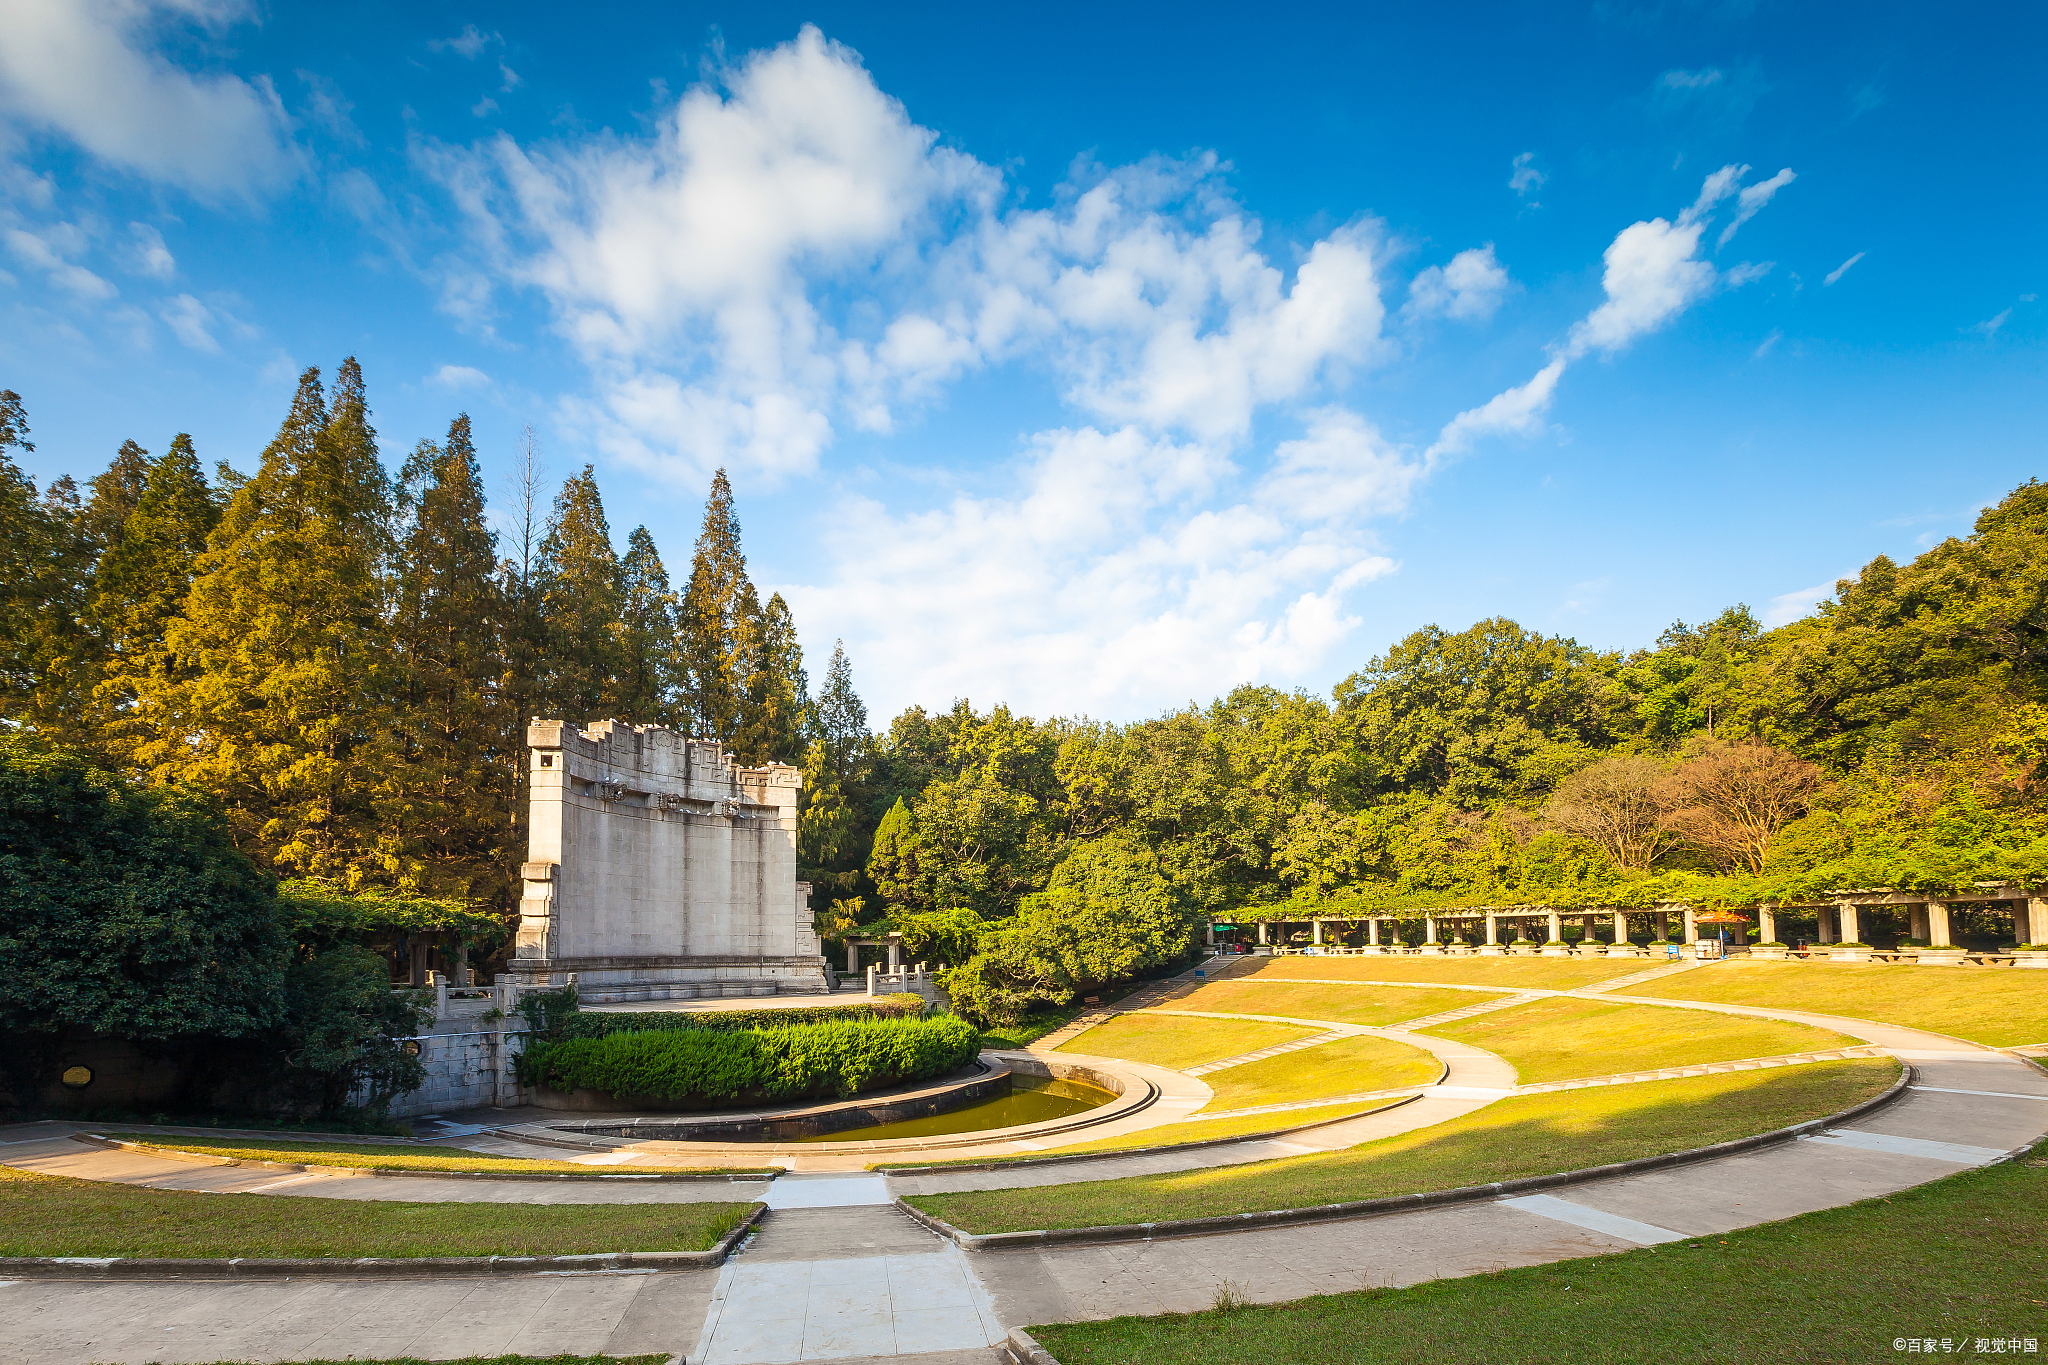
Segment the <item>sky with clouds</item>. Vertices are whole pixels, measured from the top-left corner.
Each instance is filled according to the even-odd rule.
[[[190,430],[203,458],[252,468],[303,366],[360,356],[389,461],[468,410],[494,481],[530,426],[555,478],[595,464],[618,539],[644,521],[681,578],[712,469],[730,472],[756,580],[787,595],[815,666],[841,637],[875,713],[954,700],[1128,720],[1254,682],[1322,691],[1415,628],[1502,615],[1600,647],[1631,648],[1740,600],[1773,623],[1794,618],[1875,553],[1909,557],[2039,470],[2048,393],[2043,374],[2040,8],[1689,3],[1362,8],[1131,7],[969,15],[936,6],[617,5],[578,14],[536,6],[257,7],[228,0],[0,0],[0,384],[24,395],[37,443],[31,473],[88,477],[129,437],[154,450]]]

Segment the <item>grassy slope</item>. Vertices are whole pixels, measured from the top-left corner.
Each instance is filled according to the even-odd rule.
[[[1431,1083],[1438,1078],[1442,1068],[1428,1053],[1407,1045],[1365,1035],[1344,1039],[1209,1073],[1202,1078],[1216,1093],[1206,1110],[1221,1111]]]
[[[1902,1336],[1954,1338],[1955,1354],[1975,1355],[1975,1338],[2048,1338],[2048,1310],[2035,1287],[2048,1282],[2048,1160],[2023,1160],[1955,1176],[1893,1195],[1694,1242],[1390,1289],[1317,1297],[1271,1307],[1030,1328],[1064,1365],[1351,1365],[1455,1359],[1505,1365],[1569,1360],[1584,1365],[1660,1365],[1664,1362],[1800,1361],[1823,1365],[1904,1357],[1893,1343]]]
[[[1276,1132],[1373,1110],[1392,1101],[1380,1099],[1221,1119],[1196,1119],[1106,1139],[1032,1153],[1030,1157],[1132,1149]]]
[[[1517,1068],[1520,1083],[1528,1084],[1851,1046],[1858,1041],[1833,1032],[1795,1024],[1644,1005],[1611,1004],[1555,996],[1423,1031],[1429,1034],[1465,1042],[1502,1056]]]
[[[1062,1045],[1057,1051],[1122,1059],[1177,1069],[1202,1064],[1311,1036],[1318,1030],[1249,1021],[1232,1021],[1125,1013],[1097,1026]]]
[[[1235,1166],[1049,1187],[913,1196],[910,1202],[947,1221],[976,1233],[1146,1222],[1356,1200],[1559,1172],[1711,1144],[1834,1113],[1884,1090],[1897,1076],[1898,1064],[1887,1057],[1514,1097],[1445,1123],[1334,1153]]]
[[[1735,960],[1629,988],[1626,994],[1815,1011],[1914,1026],[2004,1048],[2048,1041],[2048,971],[2007,968],[1930,968],[1911,965],[1783,963],[1751,963]]]
[[[238,1138],[230,1139],[170,1137],[151,1141],[138,1134],[118,1134],[151,1150],[195,1152],[234,1159],[300,1163],[340,1167],[481,1172],[509,1172],[606,1174],[615,1168],[556,1160],[507,1158],[449,1148],[420,1145],[377,1145]],[[671,1173],[709,1169],[632,1164],[632,1174]],[[720,1174],[730,1174],[728,1168],[718,1168]]]
[[[1575,989],[1641,971],[1658,963],[1637,959],[1453,958],[1325,957],[1271,958],[1245,980],[1320,980],[1440,983],[1519,989]]]
[[[1382,1026],[1483,1002],[1487,997],[1472,992],[1358,985],[1291,984],[1259,978],[1213,982],[1166,1004],[1164,1008],[1215,1012],[1278,1015],[1311,1020],[1330,1020],[1369,1026]]]
[[[0,1167],[0,1256],[246,1257],[559,1255],[619,1251],[694,1251],[707,1249],[747,1212],[745,1203],[523,1205],[494,1203],[410,1203],[160,1190],[71,1179]]]

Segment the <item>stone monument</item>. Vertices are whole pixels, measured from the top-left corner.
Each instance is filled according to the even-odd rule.
[[[607,720],[582,728],[557,720],[535,720],[529,727],[530,831],[519,926],[508,976],[523,989],[548,988],[576,981],[582,998],[591,1003],[825,991],[831,989],[808,901],[811,886],[796,880],[800,769],[781,764],[743,769],[715,742]]]

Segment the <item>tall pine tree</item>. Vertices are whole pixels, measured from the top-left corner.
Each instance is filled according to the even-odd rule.
[[[498,573],[496,537],[485,522],[485,495],[467,413],[452,421],[444,445],[422,441],[404,468],[401,485],[411,516],[399,557],[396,666],[402,689],[398,716],[402,748],[385,796],[386,856],[396,880],[434,894],[453,894],[474,900],[502,900],[506,889],[504,857],[523,746],[517,713],[504,691],[503,634],[507,613]]]
[[[203,557],[183,617],[170,626],[168,646],[191,665],[191,675],[152,681],[150,698],[176,723],[145,754],[160,781],[184,781],[215,793],[249,841],[284,869],[353,879],[386,873],[376,796],[394,756],[391,645],[384,593],[391,546],[388,480],[379,461],[359,366],[350,358],[338,370],[330,409],[316,368],[303,373],[289,413],[252,479],[237,490]]]
[[[586,465],[581,474],[568,480],[556,500],[548,533],[542,544],[536,573],[547,647],[540,661],[539,713],[582,724],[610,717],[618,702],[617,681],[623,670],[620,630],[622,598],[620,567],[591,465]]]
[[[690,725],[694,734],[731,743],[740,731],[759,632],[758,600],[747,574],[730,484],[722,468],[715,473],[693,559],[691,575],[683,599],[679,623]]]
[[[776,592],[760,612],[758,628],[741,644],[750,657],[745,703],[734,745],[743,762],[755,765],[773,762],[802,764],[809,727],[809,687],[793,620],[783,596]],[[745,600],[753,601],[751,583]]]
[[[13,390],[0,390],[0,717],[24,728],[76,735],[81,689],[89,683],[79,667],[86,643],[83,619],[92,556],[81,535],[79,500],[72,480],[60,477],[40,496],[35,483],[6,453],[13,448],[33,452],[23,401]]]
[[[616,687],[617,714],[635,723],[673,725],[677,721],[679,690],[673,671],[676,606],[665,569],[652,537],[644,525],[633,531],[621,569],[621,668]]]
[[[190,680],[166,642],[169,625],[182,614],[199,561],[221,511],[207,484],[189,435],[180,432],[164,455],[148,464],[138,504],[125,520],[120,539],[100,557],[89,611],[106,656],[101,679],[95,690],[93,712],[105,748],[129,761],[164,739],[161,710],[145,702],[175,680]]]

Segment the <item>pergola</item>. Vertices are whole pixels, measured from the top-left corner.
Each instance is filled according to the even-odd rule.
[[[1366,926],[1366,944],[1345,952],[1414,952],[1425,956],[1464,951],[1491,956],[1511,951],[1500,937],[1503,922],[1523,927],[1538,921],[1546,922],[1547,936],[1541,951],[1548,956],[1604,950],[1604,956],[1644,956],[1646,951],[1629,942],[1628,918],[1632,913],[1656,917],[1659,938],[1670,939],[1670,917],[1682,919],[1681,945],[1695,945],[1701,937],[1701,922],[1748,923],[1749,915],[1731,910],[1703,916],[1694,906],[1678,902],[1661,902],[1641,911],[1613,906],[1572,912],[1539,905],[1436,907],[1395,915],[1308,916],[1257,921],[1257,943],[1272,944],[1272,927],[1308,926],[1313,948],[1324,949],[1327,925]],[[1949,914],[1954,905],[2007,906],[2013,919],[2014,943],[2048,943],[2048,895],[2038,894],[2017,883],[1988,883],[1943,893],[1913,892],[1882,888],[1830,892],[1826,900],[1792,903],[1762,903],[1753,908],[1761,943],[1776,946],[1776,915],[1788,909],[1815,910],[1820,943],[1860,943],[1860,917],[1866,906],[1905,906],[1910,912],[1911,938],[1927,942],[1930,952],[1954,951]],[[1411,949],[1398,939],[1382,942],[1383,925],[1420,922],[1424,930],[1422,943]],[[1471,947],[1445,944],[1442,931],[1446,925],[1471,935],[1483,928],[1483,943]],[[1566,946],[1562,931],[1567,917],[1583,922],[1583,936],[1575,949]],[[1594,934],[1599,920],[1612,921],[1611,942],[1599,943]],[[1208,927],[1207,943],[1215,945],[1215,922]]]

